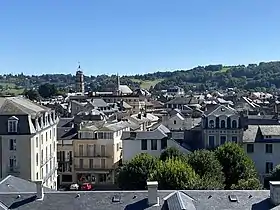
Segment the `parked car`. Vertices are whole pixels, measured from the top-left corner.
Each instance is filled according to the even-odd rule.
[[[75,183],[70,185],[70,190],[78,190],[79,189],[79,185]]]
[[[86,191],[92,190],[93,188],[92,184],[88,183],[83,183],[81,187],[81,190]]]

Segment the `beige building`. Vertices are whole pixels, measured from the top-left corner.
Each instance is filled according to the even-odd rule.
[[[97,184],[114,184],[115,171],[121,158],[122,152],[122,144],[121,137],[123,131],[129,131],[130,129],[127,122],[118,122],[111,124],[105,124],[99,128],[93,125],[84,127],[79,130],[77,138],[73,140],[74,161],[75,179],[78,183],[83,182],[89,182]]]
[[[57,183],[57,163],[56,159],[57,141],[56,130],[58,119],[54,111],[45,107],[34,103],[29,100],[22,97],[10,97],[6,98],[0,98],[0,120],[1,124],[0,129],[0,140],[1,154],[0,159],[1,163],[0,168],[1,178],[5,177],[8,175],[13,175],[27,180],[36,181],[42,180],[45,187],[56,189]]]
[[[203,143],[205,148],[214,148],[228,141],[236,142],[242,142],[243,132],[243,127],[241,123],[241,117],[236,110],[228,106],[218,105],[212,109],[205,112],[202,118],[202,135]]]

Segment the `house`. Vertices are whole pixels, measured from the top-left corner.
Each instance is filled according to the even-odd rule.
[[[137,155],[141,153],[147,153],[154,156],[160,156],[161,152],[165,149],[169,147],[175,147],[182,151],[186,153],[190,152],[189,151],[179,144],[179,143],[172,139],[172,135],[169,129],[167,128],[163,125],[159,125],[156,129],[148,131],[135,131],[123,132],[123,134],[121,138],[123,142],[123,161],[127,161],[130,160]]]
[[[209,109],[204,112],[201,125],[202,127],[202,135],[204,146],[204,148],[214,148],[218,146],[223,144],[228,141],[236,142],[242,142],[243,132],[243,127],[241,117],[238,112],[234,109],[228,106],[218,105],[211,110]]]
[[[74,152],[73,143],[73,139],[77,138],[77,129],[74,124],[74,118],[60,118],[60,120],[57,127],[57,136],[58,142],[57,147],[57,151],[58,173],[58,177],[59,183],[58,181],[59,186],[69,185],[73,183],[74,182],[74,178],[73,155],[73,150]]]
[[[173,86],[175,87],[171,87],[167,89],[165,94],[167,97],[182,96],[185,94],[184,89],[179,87],[180,86]]]
[[[102,184],[114,184],[115,170],[118,166],[121,159],[122,151],[122,143],[121,138],[123,131],[130,131],[129,123],[124,121],[114,123],[102,122],[89,122],[83,125],[79,128],[77,138],[73,140],[74,161],[75,179],[78,183],[89,182],[99,185]]]
[[[243,145],[244,149],[248,155],[254,162],[257,171],[262,181],[265,181],[265,179],[276,165],[280,164],[280,153],[278,152],[280,149],[280,125],[249,125],[247,130],[244,131],[243,141]]]
[[[48,210],[67,210],[71,209],[80,210],[105,210],[109,209],[120,210],[136,210],[140,209],[155,210],[197,210],[216,209],[223,210],[227,209],[236,210],[268,210],[279,209],[280,200],[278,195],[280,192],[280,182],[270,182],[270,190],[178,190],[158,190],[158,185],[157,181],[147,182],[147,190],[143,191],[100,191],[78,192],[73,191],[55,192],[46,192],[41,187],[40,183],[37,183],[37,191],[12,193],[4,191],[0,192],[1,209],[8,209],[29,210],[33,209]]]
[[[0,129],[1,166],[0,174],[2,178],[8,175],[13,175],[26,180],[37,181],[42,180],[44,186],[51,188],[56,189],[57,185],[57,163],[56,159],[57,149],[57,127],[58,119],[54,110],[35,103],[23,97],[11,97],[3,98],[0,98],[0,120],[1,124]]]

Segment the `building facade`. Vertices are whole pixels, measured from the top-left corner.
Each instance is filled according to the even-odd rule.
[[[222,105],[219,105],[211,110],[207,110],[202,117],[202,124],[201,122],[202,130],[202,140],[205,148],[209,148],[209,149],[217,147],[223,144],[228,141],[239,143],[241,143],[243,135],[243,127],[241,117],[237,111],[231,107]]]
[[[0,168],[1,177],[12,175],[28,180],[37,181],[41,180],[45,186],[54,189],[57,187],[57,162],[56,158],[57,142],[56,130],[57,128],[58,119],[54,111],[50,109],[34,103],[29,100],[22,97],[11,97],[7,98],[0,98],[0,120],[2,124],[0,128],[1,165]]]

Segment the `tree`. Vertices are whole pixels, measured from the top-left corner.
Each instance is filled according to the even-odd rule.
[[[55,85],[53,84],[46,83],[41,85],[40,85],[38,89],[39,94],[44,98],[49,98],[57,94],[57,89]]]
[[[239,180],[248,180],[251,178],[255,178],[257,177],[257,173],[255,169],[253,161],[249,158],[245,152],[242,147],[235,143],[229,142],[219,147],[215,150],[215,154],[216,156],[223,168],[223,171],[225,175],[225,189],[230,189],[232,185],[238,185]]]
[[[269,180],[274,181],[279,181],[280,179],[280,165],[277,165],[273,170],[270,175],[269,178]]]
[[[250,178],[248,179],[243,179],[239,180],[237,184],[235,185],[234,183],[231,187],[231,189],[236,190],[258,190],[262,189],[262,185],[261,185],[259,180],[256,178]]]
[[[159,160],[150,155],[144,153],[136,156],[131,160],[123,165],[119,170],[117,173],[117,181],[120,188],[126,190],[142,190],[146,188],[146,183],[150,174],[155,168],[158,161]]]
[[[164,161],[171,158],[177,158],[184,159],[185,157],[184,153],[183,153],[176,148],[175,147],[171,147],[166,149],[161,153],[160,158],[160,160]]]
[[[29,89],[31,90],[24,90],[23,95],[25,95],[28,99],[33,100],[38,100],[36,101],[40,100],[40,96],[37,90]]]
[[[187,162],[200,177],[201,181],[198,187],[197,185],[198,190],[199,189],[223,189],[224,187],[225,176],[221,169],[223,169],[220,163],[216,157],[214,152],[206,150],[197,150],[187,156]]]
[[[152,172],[149,178],[149,180],[154,181],[158,181],[159,185],[159,189],[168,190],[175,190],[190,189],[194,189],[199,178],[195,173],[193,169],[188,164],[183,161],[179,159],[169,159],[165,161],[159,161],[157,165],[156,164],[156,169]]]

